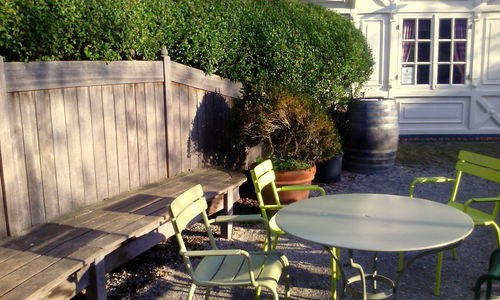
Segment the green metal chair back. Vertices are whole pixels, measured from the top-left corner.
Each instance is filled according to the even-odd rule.
[[[285,298],[289,298],[289,285],[288,262],[286,257],[277,252],[265,251],[250,252],[240,249],[218,249],[210,224],[217,222],[250,221],[264,221],[267,230],[267,223],[262,217],[249,215],[235,216],[221,216],[209,221],[206,211],[208,206],[201,185],[196,185],[180,195],[169,205],[168,210],[183,259],[189,274],[193,280],[187,298],[192,300],[197,285],[206,287],[205,299],[208,299],[212,286],[253,286],[257,288],[256,299],[260,297],[262,286],[272,293],[273,299],[278,300],[277,285],[283,272],[286,281]],[[192,223],[201,219],[209,238],[211,250],[188,250],[181,233]],[[198,257],[202,258],[195,267],[190,257]]]
[[[212,249],[216,250],[218,249],[214,239],[213,232],[209,223],[206,211],[208,207],[201,184],[197,185],[178,196],[169,206],[169,213],[174,230],[176,238],[180,248],[180,252],[182,256],[187,269],[191,277],[196,277],[190,257],[183,254],[188,251],[181,233],[185,229],[195,220],[201,218],[208,235],[210,244]]]
[[[290,185],[277,187],[275,183],[276,179],[276,175],[273,169],[272,161],[268,159],[260,163],[251,170],[250,171],[261,213],[261,214],[269,223],[270,230],[274,237],[272,244],[272,250],[276,249],[279,236],[285,234],[285,232],[279,228],[276,222],[275,217],[272,213],[285,206],[281,204],[278,192],[283,191],[292,191],[315,190],[321,192],[322,195],[326,195],[324,189],[316,185]],[[268,240],[266,240],[263,247],[267,247]]]
[[[277,189],[275,182],[276,178],[271,160],[266,160],[256,166],[250,171],[254,186],[261,213],[264,218],[269,219],[266,209],[266,205],[264,201],[264,192],[268,199],[266,199],[269,205],[281,205]]]
[[[410,185],[410,189],[409,196],[413,197],[416,184],[425,183],[434,183],[453,182],[452,192],[448,204],[464,212],[470,216],[473,221],[475,226],[489,226],[493,227],[496,233],[497,244],[500,249],[500,229],[495,220],[498,214],[500,207],[500,192],[496,197],[480,198],[473,198],[463,202],[457,201],[457,195],[465,174],[481,178],[496,183],[500,183],[500,159],[487,156],[467,151],[461,150],[459,153],[457,162],[455,166],[456,174],[455,178],[439,177],[416,177]],[[441,280],[441,276],[443,253],[439,251],[437,261],[435,295],[439,295]],[[490,212],[471,206],[477,203],[493,203],[494,205]],[[403,264],[403,256],[401,253],[399,263],[399,268],[401,271]],[[453,249],[453,257],[456,258],[456,253]]]
[[[454,185],[450,199],[449,205],[456,206],[456,198],[463,175],[463,174],[467,174],[485,179],[496,183],[500,183],[500,159],[495,158],[463,150],[459,152],[458,160],[455,167],[456,171],[456,176]],[[488,213],[490,219],[494,221],[498,213],[500,206],[500,201],[495,201],[494,207],[491,213]],[[475,222],[479,221],[476,215],[472,214],[471,217],[476,218]],[[458,205],[458,208],[463,208],[463,205]],[[499,241],[499,248],[500,246],[500,239]]]

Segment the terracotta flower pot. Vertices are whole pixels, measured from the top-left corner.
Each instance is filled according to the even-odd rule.
[[[293,185],[310,185],[315,176],[316,170],[316,165],[311,168],[303,170],[289,171],[275,171],[276,177],[276,186]],[[307,190],[305,191],[293,191],[279,192],[280,202],[283,204],[287,204],[292,203],[296,201],[307,199],[309,196],[309,191]]]

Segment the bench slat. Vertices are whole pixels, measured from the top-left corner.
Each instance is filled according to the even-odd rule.
[[[18,299],[35,300],[44,299],[44,291],[48,291],[57,286],[57,283],[65,280],[83,266],[77,262],[69,259],[62,259],[64,260],[59,260],[55,263],[37,273],[29,279],[28,284],[21,285],[13,289],[2,297],[2,300],[20,300]]]
[[[0,283],[0,296],[2,296],[17,286],[24,282],[28,280],[39,272],[43,270],[60,260],[60,258],[45,256],[40,256],[35,259],[24,265],[20,268],[14,271],[3,277]]]

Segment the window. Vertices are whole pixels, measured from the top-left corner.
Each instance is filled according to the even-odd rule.
[[[403,22],[403,32],[402,38],[403,42],[402,47],[402,84],[429,84],[430,82],[431,45],[431,19],[405,19]]]
[[[438,58],[437,81],[438,84],[465,84],[465,66],[467,26],[467,19],[439,19],[439,26],[438,49]]]
[[[467,19],[463,18],[443,18],[435,20],[430,18],[413,18],[411,19],[403,19],[402,34],[402,58],[401,83],[404,85],[429,85],[433,83],[442,84],[464,84],[466,76],[467,23]],[[437,54],[433,51],[437,45]]]

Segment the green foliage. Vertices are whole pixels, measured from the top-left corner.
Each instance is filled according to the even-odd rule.
[[[273,169],[276,171],[284,171],[305,170],[310,168],[314,166],[313,165],[309,163],[299,160],[292,158],[271,158],[273,163]],[[256,159],[256,163],[260,163],[264,161],[265,159],[261,157],[257,157]]]
[[[324,107],[328,107],[350,92],[351,86],[364,82],[370,74],[373,63],[369,49],[363,36],[348,20],[333,12],[318,6],[293,0],[0,0],[0,54],[10,61],[67,60],[119,60],[123,59],[154,60],[159,58],[161,46],[166,45],[173,60],[247,84],[254,84],[261,75],[285,87],[297,89],[315,99]]]
[[[131,59],[157,59],[160,47],[168,41],[169,37],[164,31],[172,17],[169,16],[171,1],[152,0],[12,0],[2,0],[0,7],[0,52],[9,61],[70,60],[108,60]],[[159,10],[161,16],[156,15]]]
[[[273,163],[273,167],[275,171],[284,171],[299,170],[303,170],[311,168],[313,165],[309,163],[307,163],[303,161],[291,158],[274,158],[272,159]]]
[[[244,98],[235,102],[233,109],[236,117],[234,126],[241,129],[238,139],[243,145],[250,146],[262,143],[265,147],[265,154],[274,161],[283,160],[287,161],[294,160],[311,164],[323,160],[328,159],[341,152],[341,144],[339,136],[330,118],[319,105],[308,96],[271,84],[264,80],[258,84],[244,88]]]
[[[302,3],[297,1],[270,0],[268,1],[256,1],[255,9],[251,10],[244,24],[244,32],[243,49],[250,49],[253,57],[235,66],[234,74],[227,70],[225,75],[230,78],[243,73],[241,69],[247,70],[254,75],[242,82],[255,82],[256,76],[263,76],[285,87],[295,89],[302,93],[309,95],[325,107],[332,105],[336,100],[350,90],[352,84],[365,82],[371,73],[373,64],[370,51],[363,36],[360,31],[356,29],[350,21],[333,12],[315,5]]]

